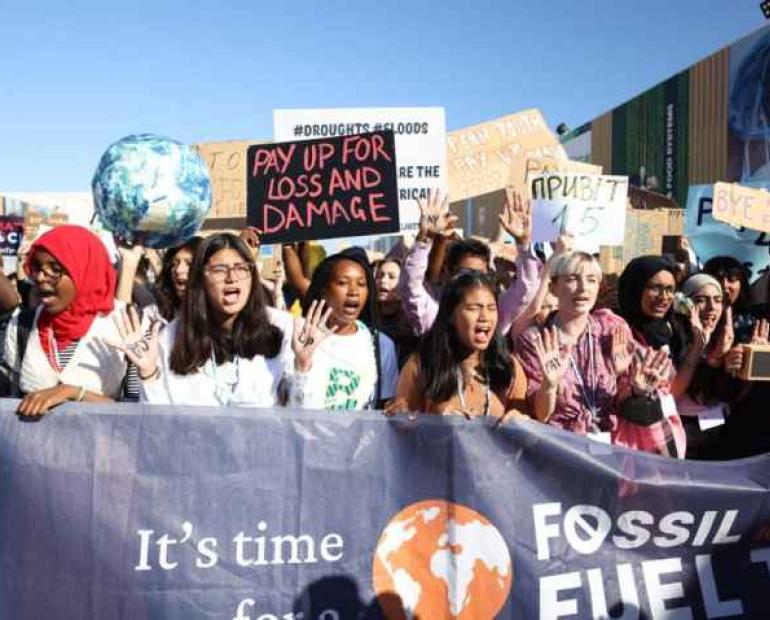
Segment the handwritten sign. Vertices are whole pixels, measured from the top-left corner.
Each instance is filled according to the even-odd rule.
[[[317,141],[303,141],[249,147],[248,152],[248,222],[261,230],[263,243],[273,243],[358,236],[399,231],[399,216],[394,135],[390,130]]]
[[[447,135],[447,162],[450,199],[454,202],[478,196],[502,189],[511,184],[524,191],[524,172],[526,161],[533,157],[547,157],[566,158],[565,153],[557,138],[549,129],[541,112],[536,109],[529,109],[522,112],[451,132]]]
[[[442,107],[417,107],[413,108],[350,108],[274,110],[274,139],[278,142],[306,139],[331,138],[382,130],[392,130],[395,136],[395,146],[398,159],[398,194],[401,231],[416,231],[419,224],[420,213],[417,200],[427,198],[431,187],[445,191],[447,186],[445,113]]]
[[[716,220],[725,222],[737,228],[743,227],[753,230],[765,232],[770,232],[770,192],[761,189],[757,189],[734,184],[718,182],[714,185],[713,204],[713,216]]]
[[[736,228],[726,223],[718,221],[714,216],[714,201],[713,197],[714,185],[692,185],[689,189],[684,222],[684,232],[701,262],[705,262],[716,256],[733,256],[748,268],[750,275],[750,281],[754,283],[770,264],[770,235],[765,232],[742,228]],[[742,186],[757,189],[762,187],[770,188],[768,183],[746,183]]]
[[[69,217],[67,213],[57,210],[50,213],[43,212],[32,206],[28,206],[25,211],[23,221],[24,237],[28,239],[35,239],[41,226],[53,227],[69,223]]]
[[[208,218],[227,217],[245,217],[247,209],[246,205],[247,195],[246,187],[247,169],[247,150],[251,145],[266,143],[258,140],[240,140],[232,141],[201,143],[194,146],[206,163],[209,169],[212,187],[212,208],[209,214]]]
[[[576,239],[576,249],[598,253],[601,245],[622,245],[624,240],[625,218],[628,188],[628,178],[621,176],[609,176],[566,173],[557,173],[533,176],[532,183],[533,241],[551,241],[562,233],[572,234]]]
[[[0,255],[4,256],[15,256],[22,241],[24,228],[24,218],[17,216],[0,216]]]
[[[627,208],[626,213],[624,240],[622,246],[600,246],[600,263],[605,274],[614,273],[619,274],[632,259],[639,256],[652,254],[657,255],[661,254],[665,238],[682,236],[683,226],[683,209],[649,209]]]
[[[531,186],[533,178],[538,175],[557,173],[581,173],[586,174],[601,175],[603,171],[603,167],[599,165],[595,165],[573,160],[550,157],[533,157],[526,160],[523,174],[517,175],[515,169],[511,175],[523,179],[525,183],[527,197],[532,198],[532,191]],[[512,182],[515,188],[518,183],[514,183],[512,178]]]

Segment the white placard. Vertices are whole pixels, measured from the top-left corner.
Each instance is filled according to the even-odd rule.
[[[575,238],[576,249],[594,253],[599,252],[599,246],[622,246],[624,242],[625,214],[628,191],[628,178],[624,176],[614,176],[572,173],[548,173],[534,176],[531,181],[533,222],[533,241],[552,241],[561,233],[571,233]]]
[[[399,211],[401,231],[416,231],[419,221],[419,210],[416,199],[427,197],[430,188],[437,188],[445,192],[447,187],[446,166],[446,133],[444,108],[358,108],[294,109],[274,110],[274,141],[279,142],[325,138],[390,129],[394,131],[398,173]]]

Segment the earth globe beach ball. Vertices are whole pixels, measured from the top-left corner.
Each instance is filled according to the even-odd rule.
[[[158,249],[179,245],[195,235],[203,224],[211,205],[211,182],[207,165],[194,148],[165,137],[149,134],[128,136],[111,145],[102,156],[92,181],[92,188],[96,212],[103,226],[125,242]]]

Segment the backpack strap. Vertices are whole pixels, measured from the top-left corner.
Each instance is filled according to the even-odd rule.
[[[29,337],[34,325],[36,310],[33,308],[25,308],[20,311],[17,324],[17,360],[20,369],[24,356]]]

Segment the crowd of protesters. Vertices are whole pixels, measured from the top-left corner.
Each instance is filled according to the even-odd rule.
[[[285,406],[335,410],[379,409],[390,415],[406,412],[492,418],[549,424],[599,441],[671,457],[721,460],[748,456],[770,451],[770,416],[765,412],[770,383],[740,379],[748,345],[768,345],[768,303],[750,304],[748,271],[732,256],[715,257],[700,265],[695,256],[683,266],[663,256],[642,256],[630,261],[618,278],[605,277],[596,256],[573,249],[574,240],[565,234],[549,244],[532,244],[530,204],[516,193],[509,193],[500,218],[501,233],[510,243],[457,238],[446,199],[435,192],[421,204],[420,231],[412,244],[400,243],[386,256],[372,263],[364,249],[351,248],[327,257],[312,243],[285,244],[275,273],[260,273],[260,233],[254,229],[194,238],[161,253],[139,247],[123,248],[114,262],[100,238],[85,228],[65,224],[42,234],[24,253],[18,280],[0,275],[0,307],[3,319],[1,395],[21,398],[17,413],[26,418],[41,416],[65,401],[140,401],[153,404],[265,407]]]

